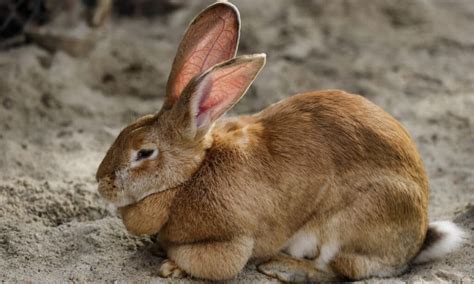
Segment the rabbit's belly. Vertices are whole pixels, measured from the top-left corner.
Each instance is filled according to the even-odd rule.
[[[299,258],[315,258],[317,254],[318,250],[318,240],[315,234],[310,232],[298,232],[286,243],[284,251],[294,257]]]
[[[284,251],[290,255],[296,258],[301,258],[314,259],[315,266],[321,269],[325,269],[327,265],[337,254],[340,250],[340,246],[337,242],[333,242],[321,244],[318,237],[315,232],[299,231],[288,241],[285,245]]]

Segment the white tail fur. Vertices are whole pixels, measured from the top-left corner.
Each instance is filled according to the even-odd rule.
[[[462,244],[464,242],[465,234],[459,227],[452,222],[448,221],[437,221],[429,224],[427,235],[425,242],[423,245],[422,249],[418,255],[414,260],[413,263],[423,263],[438,259],[455,250],[459,248]]]

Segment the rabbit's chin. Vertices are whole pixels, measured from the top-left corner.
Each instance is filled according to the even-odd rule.
[[[137,202],[138,202],[153,194],[162,192],[166,190],[165,188],[161,188],[157,190],[151,190],[144,193],[139,197]]]
[[[110,201],[116,208],[120,208],[123,207],[137,203],[141,201],[150,195],[160,193],[167,190],[167,189],[163,187],[164,188],[155,189],[147,191],[143,193],[137,197],[133,197],[124,195],[122,198],[118,198],[118,200]]]
[[[136,203],[140,201],[130,197],[123,197],[125,198],[120,198],[120,199],[115,201],[111,201],[111,205],[112,204],[117,208],[125,207],[126,206]]]

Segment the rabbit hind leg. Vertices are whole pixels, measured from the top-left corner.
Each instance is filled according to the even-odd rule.
[[[362,255],[341,253],[334,258],[329,265],[332,271],[337,275],[346,279],[355,280],[359,280],[370,277],[388,277],[400,275],[407,269],[407,265],[399,267],[386,263],[377,257],[373,257]]]
[[[258,265],[257,267],[258,271],[266,275],[277,279],[284,282],[303,282],[326,281],[334,281],[338,280],[335,274],[330,271],[320,270],[318,269],[312,260],[295,258],[285,254],[281,253],[265,262]]]
[[[385,277],[399,275],[405,271],[406,266],[400,267],[396,267],[387,264],[376,257],[343,253],[336,255],[327,266],[322,266],[318,264],[318,260],[312,260],[295,258],[285,254],[281,253],[266,262],[262,263],[257,266],[258,271],[266,275],[277,279],[284,282],[327,282],[347,280],[360,280],[372,276]]]

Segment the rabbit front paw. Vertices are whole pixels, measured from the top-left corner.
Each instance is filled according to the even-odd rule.
[[[178,266],[173,260],[167,259],[161,263],[158,273],[159,276],[163,278],[182,278],[186,277],[187,273]]]

